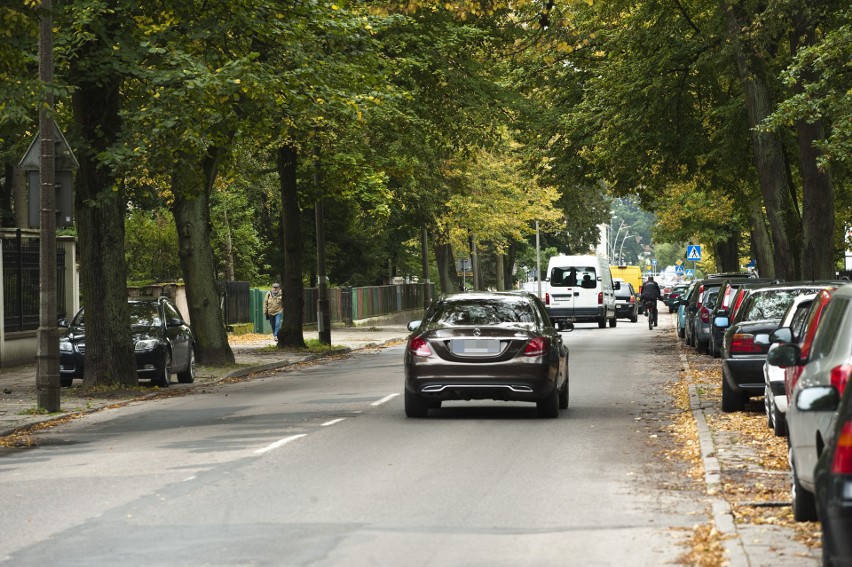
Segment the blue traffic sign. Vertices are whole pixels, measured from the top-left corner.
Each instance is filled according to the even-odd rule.
[[[651,261],[652,265],[656,266],[657,265],[657,261],[656,259],[652,259]]]
[[[688,261],[701,261],[701,245],[688,245],[687,248],[686,257]]]
[[[680,265],[677,265],[675,268],[675,273],[678,275],[684,275],[684,267]]]
[[[694,270],[692,269],[687,269],[685,272],[685,276],[689,278],[695,277],[694,276]]]

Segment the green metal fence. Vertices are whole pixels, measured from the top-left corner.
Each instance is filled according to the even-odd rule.
[[[344,288],[334,287],[328,289],[331,318],[332,322],[350,323],[355,320],[370,318],[423,307],[425,298],[425,284],[400,284],[394,285]],[[255,333],[271,333],[271,328],[263,313],[264,298],[269,289],[251,288],[249,295],[249,310]],[[317,302],[319,294],[317,288],[304,288],[303,324],[312,325],[317,323]],[[435,285],[430,283],[431,297],[435,297]]]

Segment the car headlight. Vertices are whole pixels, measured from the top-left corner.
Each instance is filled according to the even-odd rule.
[[[144,339],[136,342],[135,347],[135,352],[141,352],[154,350],[158,346],[159,341],[155,339]]]
[[[66,340],[59,342],[59,351],[62,352],[73,352],[73,348],[71,342]]]

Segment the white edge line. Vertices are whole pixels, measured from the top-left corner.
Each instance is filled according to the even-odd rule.
[[[278,440],[265,447],[254,451],[257,454],[262,454],[267,452],[278,448],[290,442],[301,438],[306,436],[306,434],[298,434]]]
[[[399,393],[394,393],[372,403],[371,406],[379,406],[389,401],[395,397],[399,395]]]
[[[336,424],[345,420],[345,418],[338,418],[321,424],[322,427],[330,426]]]

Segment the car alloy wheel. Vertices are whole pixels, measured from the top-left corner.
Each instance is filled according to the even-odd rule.
[[[187,367],[188,368],[184,371],[177,374],[179,384],[180,383],[193,383],[195,379],[195,361],[194,348],[190,347],[189,355],[189,359]]]
[[[161,370],[159,374],[154,381],[157,386],[165,388],[169,386],[170,382],[170,376],[171,356],[169,351],[166,351],[163,361],[163,365]]]

